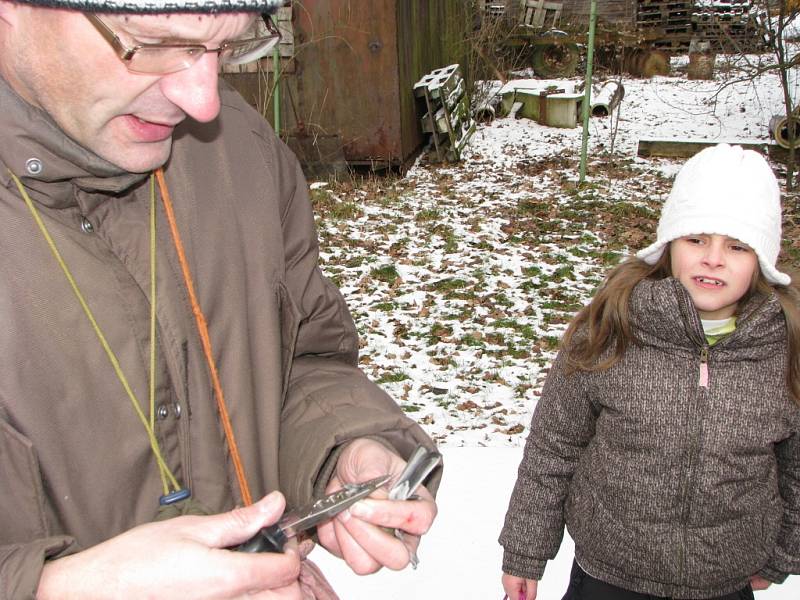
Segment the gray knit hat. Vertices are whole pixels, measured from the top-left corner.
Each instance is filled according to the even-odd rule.
[[[771,284],[788,285],[792,279],[775,267],[780,249],[782,224],[780,189],[772,169],[764,158],[756,152],[727,144],[720,144],[703,150],[688,160],[678,173],[669,196],[662,209],[655,243],[637,253],[637,257],[650,264],[655,264],[670,241],[692,234],[719,234],[737,239],[751,247],[756,253],[762,273]]]
[[[79,10],[87,12],[110,13],[151,14],[176,13],[203,13],[208,14],[237,12],[274,13],[278,8],[290,4],[290,0],[17,0],[23,3],[44,7]]]

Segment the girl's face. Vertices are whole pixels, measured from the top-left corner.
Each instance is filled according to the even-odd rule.
[[[734,315],[739,301],[750,288],[758,267],[757,255],[749,246],[733,238],[716,234],[701,234],[682,237],[672,241],[670,245],[670,260],[672,275],[686,287],[702,319],[724,319]]]

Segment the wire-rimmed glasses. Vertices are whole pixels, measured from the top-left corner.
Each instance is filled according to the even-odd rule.
[[[118,56],[125,64],[128,70],[135,73],[164,75],[188,69],[206,53],[213,52],[218,54],[221,64],[239,65],[257,60],[267,55],[281,39],[281,34],[268,14],[262,16],[268,35],[223,41],[218,48],[209,48],[201,44],[183,43],[165,43],[149,44],[145,43],[128,46],[123,43],[118,35],[93,13],[84,13],[87,18],[110,45]]]

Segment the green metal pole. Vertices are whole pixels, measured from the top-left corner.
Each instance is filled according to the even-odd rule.
[[[274,82],[273,95],[273,106],[274,110],[273,127],[276,134],[280,137],[280,126],[281,128],[280,118],[280,52],[277,44],[273,51],[273,78]]]
[[[588,35],[587,64],[585,80],[585,91],[582,106],[582,117],[583,125],[580,168],[579,184],[583,184],[585,179],[586,170],[588,139],[588,128],[590,109],[592,81],[595,28],[596,18],[596,0],[590,0],[589,30]]]

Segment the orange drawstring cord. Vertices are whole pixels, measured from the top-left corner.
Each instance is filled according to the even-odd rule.
[[[247,505],[252,504],[252,499],[228,412],[212,351],[210,338],[206,321],[198,302],[183,245],[177,227],[172,204],[166,184],[163,169],[159,168],[155,171],[160,190],[163,203],[185,282],[206,359],[210,372],[220,417],[239,485],[243,503]]]

